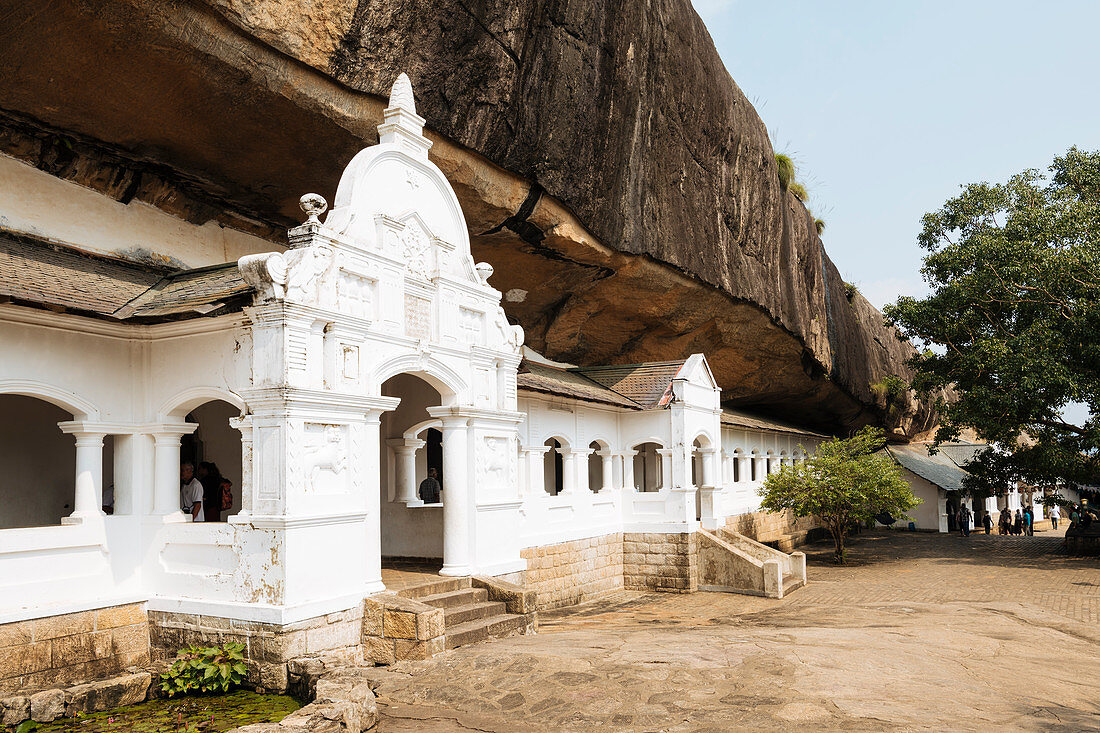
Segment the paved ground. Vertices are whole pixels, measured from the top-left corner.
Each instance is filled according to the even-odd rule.
[[[544,614],[539,634],[463,647],[429,662],[402,663],[376,672],[385,733],[412,731],[694,731],[817,729],[847,730],[924,729],[1100,730],[1100,561],[1060,555],[1060,538],[1050,531],[1031,538],[973,535],[969,538],[890,532],[866,534],[853,541],[850,567],[831,566],[826,545],[810,546],[810,584],[781,601],[714,593],[684,595],[627,593],[555,614]]]

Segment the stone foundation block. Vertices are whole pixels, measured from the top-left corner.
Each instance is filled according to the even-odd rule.
[[[31,719],[37,722],[51,722],[65,714],[65,692],[60,689],[49,689],[30,696],[29,707]]]

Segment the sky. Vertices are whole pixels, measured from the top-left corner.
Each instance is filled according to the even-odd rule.
[[[768,127],[774,149],[792,156],[809,194],[808,206],[825,223],[824,246],[844,277],[880,308],[900,296],[926,293],[919,271],[923,253],[916,243],[922,214],[938,209],[967,182],[1002,181],[1025,168],[1044,168],[1071,146],[1100,150],[1100,2],[963,0],[935,2],[728,0],[693,0],[727,68]]]

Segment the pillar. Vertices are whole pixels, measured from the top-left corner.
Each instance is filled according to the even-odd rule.
[[[153,514],[175,521],[187,521],[181,509],[180,490],[181,486],[180,467],[180,440],[183,435],[192,433],[199,425],[191,423],[181,423],[173,425],[159,425],[153,434],[154,442],[154,487]]]
[[[440,575],[461,576],[470,574],[468,459],[467,417],[445,416],[442,420],[442,437],[444,476],[443,486],[444,562]]]
[[[601,450],[597,452],[602,461],[602,486],[597,488],[597,492],[613,488],[614,486],[614,458],[615,454],[609,450]]]
[[[548,445],[524,448],[523,452],[526,459],[525,469],[527,477],[527,493],[531,496],[545,495],[544,460],[544,456],[549,449]]]
[[[574,449],[558,449],[563,457],[563,467],[562,490],[560,494],[564,495],[573,494],[578,484],[577,477],[577,456],[582,452]]]
[[[381,472],[379,463],[381,439],[380,428],[382,409],[366,410],[362,456],[352,456],[352,459],[363,460],[364,484],[365,489],[364,508],[367,516],[365,549],[367,555],[365,571],[365,593],[369,594],[384,591],[385,587],[382,580],[381,569],[382,552],[381,547]]]
[[[622,468],[621,472],[622,482],[622,489],[632,491],[636,490],[634,474],[634,457],[639,453],[636,451],[628,450],[619,452]]]
[[[73,436],[76,442],[74,509],[70,518],[77,520],[103,517],[102,504],[102,460],[104,432],[96,430],[80,421],[58,423],[62,431]]]
[[[425,441],[413,438],[398,438],[387,441],[394,451],[396,460],[395,475],[396,501],[409,505],[418,505],[423,503],[417,493],[418,484],[416,473],[416,451],[426,445]]]
[[[660,465],[661,481],[659,489],[673,488],[673,449],[660,448],[655,451],[660,457],[659,461]]]
[[[739,483],[751,483],[751,466],[750,461],[752,460],[750,457],[739,454],[735,456],[734,460],[738,462],[738,473]]]
[[[717,453],[716,449],[704,449],[700,455],[700,467],[701,475],[699,479],[700,486],[709,487],[713,487],[717,486],[722,482],[718,480],[717,469]]]

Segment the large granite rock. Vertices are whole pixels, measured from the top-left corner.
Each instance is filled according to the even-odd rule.
[[[761,407],[799,421],[837,428],[883,420],[912,434],[927,428],[932,416],[910,400],[900,411],[876,402],[870,386],[889,373],[904,374],[909,347],[882,325],[881,315],[858,294],[850,300],[801,203],[780,188],[765,126],[721,63],[709,35],[687,0],[448,0],[157,0],[83,0],[54,4],[3,0],[8,36],[0,51],[6,72],[0,83],[0,148],[51,172],[99,188],[124,201],[143,200],[196,222],[212,219],[273,238],[296,217],[296,198],[309,189],[331,196],[343,166],[362,145],[374,141],[385,93],[398,71],[408,71],[435,142],[433,157],[455,184],[469,221],[475,256],[493,263],[509,315],[525,327],[530,345],[553,358],[588,364],[664,359],[704,350],[730,403]]]

